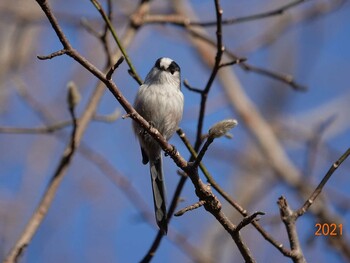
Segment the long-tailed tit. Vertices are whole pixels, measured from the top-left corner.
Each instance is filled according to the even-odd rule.
[[[162,57],[158,59],[146,78],[144,83],[140,87],[134,103],[134,107],[138,113],[163,135],[166,140],[169,140],[178,127],[179,123],[182,118],[184,102],[184,98],[180,88],[180,69],[177,63],[171,59]],[[143,165],[149,162],[153,194],[154,205],[156,221],[163,234],[167,234],[167,218],[165,189],[162,165],[162,161],[161,148],[156,140],[155,140],[137,123],[133,121],[133,129],[140,142]]]

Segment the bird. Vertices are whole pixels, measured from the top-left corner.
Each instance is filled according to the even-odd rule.
[[[184,97],[181,88],[181,77],[179,65],[172,59],[165,57],[158,58],[154,65],[146,77],[144,82],[139,89],[134,102],[134,108],[150,125],[158,130],[167,141],[170,139],[177,129],[182,118],[184,105]],[[142,163],[145,165],[149,163],[153,196],[155,216],[157,224],[163,235],[167,235],[167,222],[166,193],[163,173],[161,148],[157,141],[143,128],[135,121],[133,123],[133,130],[139,142],[142,156]]]

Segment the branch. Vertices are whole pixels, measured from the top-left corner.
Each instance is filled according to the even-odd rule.
[[[296,211],[293,211],[289,206],[286,199],[283,196],[279,198],[278,203],[280,210],[281,218],[285,225],[287,232],[291,249],[291,250],[288,256],[292,258],[293,262],[302,263],[306,262],[300,244],[296,228],[296,220],[301,216],[308,210],[322,190],[325,185],[330,178],[338,167],[347,159],[350,154],[350,148],[348,148],[346,152],[330,167],[327,173],[321,181],[304,205]]]
[[[49,55],[44,56],[38,55],[37,58],[41,60],[46,60],[54,58],[58,56],[59,56],[63,55],[67,53],[67,50],[66,49],[62,49],[62,50],[57,51],[53,53],[52,53]]]
[[[219,1],[215,1],[216,21],[216,51],[215,62],[211,74],[203,91],[201,94],[200,110],[199,113],[197,125],[197,132],[196,136],[195,149],[198,150],[202,140],[201,138],[202,134],[203,125],[206,106],[207,97],[213,82],[219,70],[223,53],[225,49],[223,45],[222,36],[222,15],[223,11],[220,6]]]
[[[82,143],[79,148],[79,153],[81,153],[84,158],[92,163],[115,185],[116,185],[134,206],[138,210],[139,214],[150,226],[155,227],[154,220],[154,216],[144,198],[137,190],[124,174],[123,176],[104,156],[97,152],[92,149],[83,142]],[[181,250],[185,251],[194,262],[214,262],[206,257],[201,253],[201,250],[195,247],[188,242],[185,235],[178,232],[173,228],[169,227],[169,232],[167,237],[178,245]]]
[[[278,15],[282,15],[283,13],[289,9],[298,5],[306,1],[307,0],[296,0],[282,6],[273,10],[256,14],[251,15],[242,17],[228,19],[224,19],[222,22],[223,25],[230,25],[244,22],[253,21]],[[197,26],[206,27],[215,26],[215,22],[214,21],[210,21],[208,22],[188,22],[188,25],[193,26]]]
[[[271,164],[274,170],[285,182],[289,183],[293,186],[295,186],[298,180],[299,173],[286,157],[285,154],[276,140],[274,135],[264,120],[260,115],[239,84],[231,70],[222,70],[219,75],[220,80],[223,86],[229,101],[234,107],[235,111],[245,123],[251,132],[256,138],[263,151],[263,154]],[[205,43],[208,43],[214,47],[215,43],[205,36],[204,30],[201,30],[197,29],[191,29],[190,33],[194,36],[198,34],[202,38],[191,38],[193,44],[198,50],[203,60],[211,66],[214,64],[212,61],[208,60],[206,56],[210,50]],[[257,223],[253,221],[253,225],[261,234],[269,242],[284,255],[288,255],[290,251],[284,247],[282,243],[276,241]],[[219,193],[244,216],[248,215],[246,210],[241,207],[236,203],[223,191]],[[196,15],[179,5],[175,6],[179,13],[193,17]],[[213,181],[210,181],[211,185],[214,187]],[[219,187],[214,189],[220,189]]]
[[[58,188],[62,180],[75,152],[77,144],[77,128],[78,124],[75,115],[74,107],[69,104],[69,111],[72,119],[73,125],[70,140],[56,169],[54,173],[36,210],[27,224],[20,238],[16,243],[7,256],[4,261],[4,263],[10,263],[17,262],[18,259],[28,245],[43,219],[46,215],[55,195]]]
[[[219,1],[215,1],[215,8],[217,20],[217,46],[216,63],[212,70],[212,72],[205,88],[203,91],[196,89],[196,93],[197,92],[201,94],[201,102],[200,111],[197,124],[197,134],[194,149],[196,153],[199,149],[202,142],[202,131],[205,109],[206,102],[208,93],[216,75],[220,65],[221,61],[222,53],[224,49],[222,45],[222,26],[221,28],[222,11],[219,5]],[[182,176],[180,179],[173,197],[171,203],[169,211],[167,217],[169,223],[176,208],[179,197],[182,190],[188,177]],[[141,262],[149,262],[153,257],[155,253],[158,248],[163,236],[159,230],[157,235],[150,248],[144,257]],[[144,23],[138,23],[146,16],[140,15],[142,16],[132,16],[132,20],[134,24],[137,28]],[[194,161],[194,155],[192,155],[188,161]],[[184,83],[185,86],[188,83]],[[189,85],[186,87],[190,87]]]
[[[147,24],[172,24],[177,26],[186,27],[196,26],[199,27],[212,27],[217,25],[217,21],[209,21],[205,22],[199,21],[192,21],[186,17],[174,14],[165,15],[157,14],[150,14],[141,18],[139,17],[134,17],[133,19],[134,23],[138,25]],[[258,20],[260,19],[272,17],[274,16],[281,15],[286,11],[308,0],[296,0],[270,11],[255,14],[236,18],[222,19],[222,25],[229,25]]]
[[[333,164],[329,169],[328,171],[319,184],[310,196],[306,201],[303,206],[299,208],[296,212],[296,216],[299,217],[303,215],[310,207],[314,202],[318,196],[321,192],[323,188],[326,184],[333,174],[342,163],[347,159],[350,154],[350,148],[348,148],[346,152],[335,162]]]
[[[106,78],[109,80],[111,80],[112,75],[114,72],[120,65],[124,60],[124,58],[122,55],[118,60],[109,70],[106,75]]]
[[[307,87],[296,82],[295,81],[293,76],[276,72],[259,67],[246,63],[240,63],[242,68],[247,71],[249,71],[257,73],[285,83],[291,86],[294,90],[299,91],[306,91]],[[232,57],[236,57],[233,53],[229,52],[227,53]]]
[[[230,62],[220,64],[219,67],[220,68],[229,66],[239,64],[246,61],[248,59],[246,58],[238,58],[236,59],[235,59]]]
[[[265,213],[260,211],[257,211],[250,215],[245,217],[241,222],[237,225],[236,230],[239,231],[246,226],[251,223],[255,220],[259,220],[256,218],[260,215],[265,215]]]
[[[203,93],[203,90],[196,88],[192,87],[189,83],[188,80],[185,79],[183,82],[184,86],[189,90],[197,93],[201,93],[199,94]]]
[[[190,211],[194,210],[204,205],[205,203],[205,201],[203,200],[202,200],[198,201],[198,202],[194,204],[184,208],[175,213],[174,216],[181,216],[187,212]]]
[[[159,142],[165,152],[171,152],[173,148],[157,130],[149,125],[147,121],[138,114],[132,106],[126,99],[122,94],[116,85],[112,80],[106,78],[104,73],[99,70],[92,64],[82,56],[74,49],[72,48],[64,34],[58,24],[56,19],[50,9],[46,1],[42,2],[37,0],[39,4],[51,23],[58,37],[63,45],[67,46],[67,54],[75,60],[85,68],[102,82],[103,82],[113,95],[130,116],[134,120],[138,122],[141,126],[146,129],[149,134]],[[185,168],[187,163],[180,155],[174,154],[169,154],[173,159],[180,167]]]
[[[227,217],[223,212],[221,208],[221,204],[218,198],[212,193],[210,186],[203,183],[198,174],[198,169],[195,167],[190,165],[190,169],[187,173],[190,179],[195,187],[196,193],[200,201],[204,201],[203,206],[205,210],[212,214],[222,226],[230,235],[236,244],[246,263],[247,262],[255,262],[248,248],[242,240],[239,231],[236,227]]]
[[[104,86],[99,83],[92,95],[80,120],[76,132],[76,138],[75,145],[78,146],[81,140],[83,134],[96,109],[97,106],[105,90]],[[52,13],[48,4],[46,0],[37,0],[37,2],[40,6],[47,17],[56,34],[63,46],[65,50],[69,50],[66,54],[72,57],[76,57],[77,53],[71,46],[58,24],[56,19]],[[23,232],[19,239],[8,255],[5,260],[6,263],[13,263],[15,259],[18,255],[23,249],[18,250],[19,247],[24,247],[17,245],[26,240],[30,240],[35,233],[35,231],[29,232],[31,233]],[[103,74],[90,64],[82,57],[78,56],[81,63],[85,65],[86,68],[95,75],[99,75],[103,76]],[[148,3],[144,0],[142,0],[140,5],[135,12],[146,12]],[[125,34],[129,35],[127,37],[126,44],[130,43],[131,37],[134,33],[136,29],[130,26],[129,27]],[[54,178],[61,178],[65,174],[67,169],[62,169],[59,174],[60,175]],[[43,217],[41,217],[36,223],[36,228],[39,227],[42,221]],[[42,199],[41,203],[45,203],[47,200]],[[49,200],[53,198],[55,196],[51,196]],[[27,223],[31,225],[31,222]],[[72,154],[75,152],[73,150]],[[58,183],[60,181],[55,181]]]
[[[179,200],[179,198],[185,183],[186,182],[188,177],[182,176],[181,177],[177,186],[174,193],[167,215],[167,225],[170,222],[174,213]],[[156,253],[157,250],[164,236],[162,232],[159,229],[158,232],[148,251],[146,253],[143,258],[143,259],[139,262],[144,263],[150,262]]]
[[[52,133],[72,125],[73,121],[63,121],[52,125],[41,127],[26,128],[14,127],[0,127],[0,133],[19,134],[39,134]]]
[[[149,23],[169,23],[183,27],[190,33],[194,36],[200,38],[213,46],[217,46],[217,44],[209,38],[201,34],[193,28],[192,29],[191,25],[201,26],[201,27],[217,25],[217,21],[209,22],[192,22],[185,17],[177,15],[147,15],[145,16],[138,16],[132,18],[134,23],[138,26]],[[240,65],[243,70],[257,73],[277,80],[285,83],[291,86],[295,90],[300,91],[304,91],[308,89],[306,87],[294,81],[293,77],[289,75],[279,73],[259,67],[251,65],[242,61],[241,65]],[[237,23],[254,20],[271,16],[283,14],[287,10],[306,1],[307,0],[297,0],[283,6],[274,10],[245,17],[238,18],[234,19],[222,20],[221,24],[230,24]],[[225,54],[227,54],[234,60],[239,58],[231,52],[225,49]]]
[[[106,67],[110,66],[112,63],[112,57],[110,49],[110,47],[108,39],[108,25],[105,23],[102,33],[98,32],[89,24],[87,20],[83,18],[81,21],[81,23],[88,32],[94,36],[99,39],[103,46],[105,52],[106,58]],[[112,20],[112,4],[111,0],[107,0],[107,16],[110,21]]]
[[[58,122],[54,124],[41,127],[33,127],[29,128],[21,127],[3,127],[5,126],[0,127],[0,133],[11,134],[44,134],[53,133],[70,126],[74,123],[70,120],[67,120],[65,121]],[[96,115],[92,117],[93,122],[94,121],[101,122],[113,122],[117,120],[120,116],[120,112],[118,108],[116,111],[108,115]],[[79,122],[81,120],[80,118],[76,120]]]
[[[250,72],[254,72],[258,74],[266,76],[282,82],[291,86],[294,90],[299,91],[304,91],[308,89],[304,86],[296,82],[295,81],[293,77],[289,75],[276,72],[255,66],[243,61],[237,65],[239,66],[244,70]],[[200,39],[213,46],[216,46],[215,41],[194,29],[190,28],[186,28],[189,33],[195,37]],[[226,49],[225,49],[224,53],[230,57],[231,59],[236,60],[240,58],[232,52]]]
[[[157,130],[150,125],[139,115],[121,93],[114,82],[105,78],[104,74],[89,62],[68,44],[69,53],[66,53],[74,59],[93,74],[104,83],[111,92],[134,121],[137,121],[160,145],[165,152],[169,154],[176,164],[189,175],[195,186],[196,192],[200,199],[205,199],[206,201],[205,209],[212,213],[227,230],[232,230],[232,224],[223,214],[220,210],[220,203],[210,190],[209,191],[199,178],[195,168],[194,170],[183,158],[178,152],[173,152],[173,148]],[[56,23],[53,27],[60,39],[64,38],[65,41],[68,42],[59,27],[56,20],[48,7],[46,2],[39,2],[39,3],[46,15],[52,23]],[[249,251],[243,247],[239,248],[244,252],[244,257],[251,263]],[[238,242],[237,235],[230,234],[237,244]]]
[[[101,15],[109,29],[114,39],[123,55],[132,73],[132,75],[134,78],[138,83],[140,86],[143,82],[142,79],[139,77],[128,55],[119,38],[109,18],[106,14],[98,0],[90,0]]]
[[[294,212],[293,211],[289,206],[286,199],[282,196],[281,196],[277,202],[280,209],[280,213],[281,217],[282,220],[285,225],[287,232],[291,249],[290,255],[289,255],[295,263],[306,263],[306,261],[302,251],[297,232],[296,227],[296,221],[297,217],[296,217]]]
[[[227,193],[223,190],[221,186],[217,183],[213,177],[204,165],[204,164],[200,162],[199,167],[207,179],[207,181],[222,197],[244,217],[250,217],[246,209],[245,209],[239,204]],[[288,256],[291,252],[285,248],[282,243],[278,242],[265,231],[256,221],[251,221],[252,224],[264,238],[282,253],[283,255]],[[196,152],[187,138],[184,132],[178,128],[177,133],[191,154],[193,159],[197,158],[197,154]],[[186,178],[185,176],[181,178]]]
[[[207,139],[201,150],[195,160],[193,164],[194,167],[198,167],[210,145],[214,140],[215,139],[226,135],[228,131],[237,125],[238,123],[236,120],[232,119],[226,119],[215,124],[210,128]]]

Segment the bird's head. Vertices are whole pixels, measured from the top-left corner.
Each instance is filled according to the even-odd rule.
[[[147,84],[157,83],[158,84],[168,84],[166,83],[180,85],[180,68],[176,62],[169,58],[163,57],[158,59],[157,60],[154,66],[147,76],[145,82]]]

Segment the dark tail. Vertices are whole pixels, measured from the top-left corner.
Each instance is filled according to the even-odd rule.
[[[160,229],[165,236],[167,233],[167,220],[166,201],[166,197],[164,179],[163,174],[162,163],[162,159],[161,155],[155,161],[150,159],[150,169],[152,185],[154,203],[155,215],[157,223]]]

